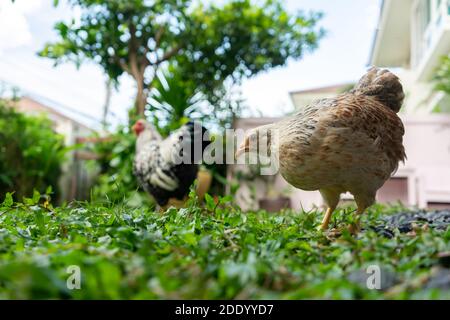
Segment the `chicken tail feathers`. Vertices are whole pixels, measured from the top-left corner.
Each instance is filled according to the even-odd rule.
[[[380,69],[373,66],[359,81],[352,92],[357,95],[364,95],[372,97],[385,106],[397,113],[398,113],[403,103],[405,95],[401,84],[398,77],[386,69]]]

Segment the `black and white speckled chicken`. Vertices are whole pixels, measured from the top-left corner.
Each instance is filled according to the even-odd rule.
[[[151,124],[142,119],[137,121],[133,128],[134,131],[137,136],[136,147],[136,152],[133,169],[134,173],[137,178],[139,183],[146,191],[152,195],[158,204],[163,207],[167,205],[171,199],[176,199],[182,201],[188,195],[190,187],[196,178],[204,149],[210,143],[209,139],[203,140],[206,130],[198,123],[190,122],[175,131],[168,137],[164,140]]]

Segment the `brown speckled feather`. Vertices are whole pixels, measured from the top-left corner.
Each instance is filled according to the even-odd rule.
[[[274,125],[274,129],[279,129],[280,138],[278,147],[281,174],[291,185],[304,190],[324,190],[323,194],[330,194],[331,202],[342,192],[350,191],[361,206],[367,207],[373,203],[376,192],[392,174],[397,169],[399,161],[404,161],[406,156],[402,142],[404,131],[403,124],[395,112],[400,108],[404,95],[396,76],[384,70],[372,69],[351,92],[340,95],[333,99],[322,99],[308,106],[293,116]]]
[[[255,128],[249,132],[238,150],[237,155],[247,152],[256,153],[260,151],[258,144],[265,143],[272,153],[278,156],[281,174],[292,186],[305,190],[319,190],[328,207],[321,224],[321,230],[327,229],[331,216],[339,201],[340,194],[348,191],[353,194],[357,207],[357,218],[369,206],[374,203],[377,190],[385,183],[398,167],[398,163],[406,158],[405,151],[402,143],[404,132],[404,127],[401,120],[396,114],[401,108],[404,98],[404,93],[399,79],[387,70],[372,68],[360,80],[352,90],[335,98],[319,100],[303,108],[293,116],[276,123]],[[349,232],[356,232],[359,228],[359,217],[351,227]]]

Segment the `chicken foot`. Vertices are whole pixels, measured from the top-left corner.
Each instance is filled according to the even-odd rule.
[[[360,229],[360,224],[361,216],[364,212],[366,208],[360,207],[358,207],[356,212],[355,215],[355,221],[351,224],[348,227],[349,232],[353,235],[354,235],[358,234],[361,228]]]

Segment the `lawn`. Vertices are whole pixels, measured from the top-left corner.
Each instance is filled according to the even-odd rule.
[[[187,209],[170,209],[162,214],[145,208],[131,209],[124,205],[83,203],[73,203],[55,208],[46,201],[46,196],[36,195],[17,204],[8,195],[0,208],[0,299],[52,298],[99,299],[297,299],[313,298],[362,299],[450,298],[450,292],[437,289],[438,275],[448,271],[448,258],[444,253],[450,251],[450,228],[439,230],[418,226],[413,233],[401,233],[397,230],[391,238],[374,231],[364,231],[356,239],[345,233],[339,239],[328,239],[325,234],[317,230],[322,215],[320,211],[304,212],[285,211],[275,215],[265,212],[244,213],[232,203],[232,197],[221,198],[218,204],[208,197],[205,205],[199,205],[192,197]],[[363,226],[383,225],[383,216],[406,210],[400,207],[374,206],[362,221]],[[369,290],[366,285],[366,268],[371,265],[381,266],[383,290]],[[68,266],[78,266],[81,271],[81,289],[67,289]],[[344,225],[351,220],[351,208],[339,210],[333,217],[332,225]]]

